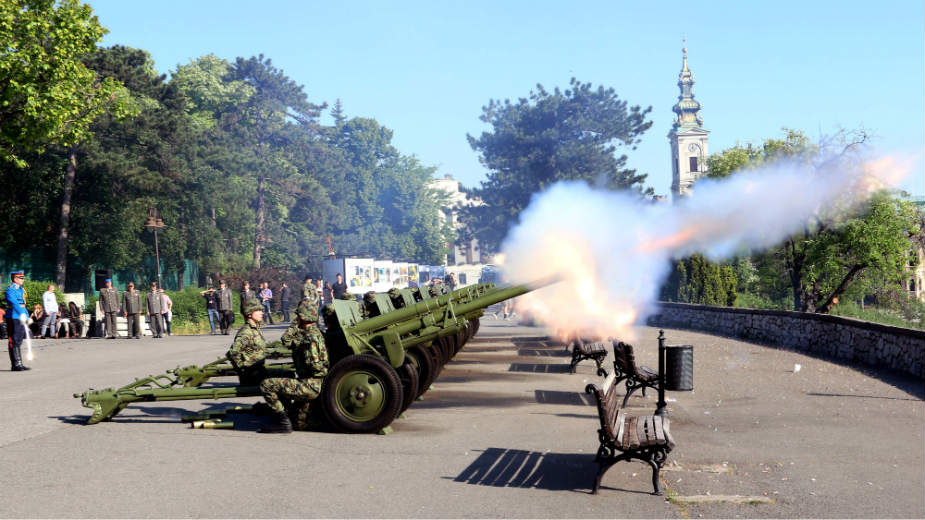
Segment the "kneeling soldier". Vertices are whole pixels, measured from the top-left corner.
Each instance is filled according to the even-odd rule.
[[[246,324],[238,330],[233,343],[226,355],[238,375],[241,384],[247,386],[257,386],[267,375],[264,363],[267,353],[267,344],[259,328],[263,317],[263,307],[257,299],[249,299],[244,305],[242,310],[246,318]]]
[[[323,378],[328,374],[329,362],[323,336],[317,326],[318,317],[317,308],[314,302],[303,300],[296,311],[297,320],[284,334],[281,339],[282,345],[292,350],[292,357],[295,367],[297,378],[266,378],[259,385],[265,400],[274,413],[273,423],[261,429],[260,433],[290,433],[293,428],[280,397],[292,399],[297,408],[296,427],[301,430],[306,429],[308,425],[310,404],[321,392]]]

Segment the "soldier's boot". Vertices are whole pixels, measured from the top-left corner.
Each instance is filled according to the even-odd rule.
[[[11,366],[11,370],[13,371],[17,371],[17,365],[13,347],[9,347],[8,350]]]
[[[285,434],[292,433],[293,429],[291,421],[285,411],[273,414],[271,423],[258,430],[258,433],[276,433]]]
[[[12,371],[24,371],[31,370],[31,368],[24,366],[22,362],[21,348],[20,346],[16,346],[11,349],[11,359],[13,363]]]

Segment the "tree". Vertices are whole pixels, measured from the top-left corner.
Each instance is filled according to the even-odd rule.
[[[774,299],[782,285],[777,278],[783,275],[788,283],[793,309],[808,312],[827,313],[863,276],[895,284],[904,271],[906,258],[911,247],[910,238],[919,232],[911,203],[879,192],[864,206],[844,213],[844,208],[833,211],[820,211],[805,225],[803,230],[791,236],[780,246],[754,257],[764,290]],[[784,139],[768,139],[761,148],[738,145],[709,158],[710,177],[723,177],[781,159],[802,162],[814,171],[837,166],[848,168],[857,167],[868,136],[863,132],[842,132],[813,144],[802,132],[787,129]]]
[[[21,167],[27,165],[20,155],[25,151],[42,152],[50,143],[68,147],[83,141],[90,123],[106,110],[121,111],[120,103],[113,103],[126,94],[117,81],[111,78],[100,79],[81,62],[81,58],[94,50],[106,31],[99,23],[89,6],[76,0],[4,0],[0,5],[0,90],[0,159],[14,163]]]
[[[479,154],[480,162],[489,170],[488,177],[474,193],[485,202],[484,206],[471,207],[462,216],[485,250],[497,250],[510,225],[528,204],[531,196],[557,181],[566,180],[583,180],[606,188],[640,190],[646,176],[626,167],[626,155],[615,156],[618,145],[634,149],[641,136],[653,124],[645,119],[651,108],[630,107],[610,88],[599,87],[594,90],[590,83],[582,83],[572,77],[569,88],[563,91],[556,87],[551,93],[540,85],[526,98],[520,98],[517,102],[492,100],[484,107],[480,120],[491,125],[493,129],[477,137],[467,136],[471,147]]]
[[[674,268],[662,289],[661,300],[708,305],[729,306],[735,305],[737,280],[733,267],[712,263],[699,254],[695,254],[690,257],[674,262]]]

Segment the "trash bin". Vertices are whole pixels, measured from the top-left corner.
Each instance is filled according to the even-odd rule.
[[[693,345],[665,345],[665,375],[666,379],[665,386],[666,390],[675,391],[693,391]]]

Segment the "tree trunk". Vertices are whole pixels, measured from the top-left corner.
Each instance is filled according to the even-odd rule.
[[[797,311],[806,311],[803,293],[802,267],[805,260],[805,255],[801,252],[798,253],[794,239],[792,237],[788,242],[786,247],[789,247],[788,256],[786,260],[786,265],[789,271],[788,275],[790,279],[793,299],[793,309]]]
[[[56,274],[56,283],[58,287],[64,290],[66,279],[69,222],[71,209],[71,203],[76,175],[76,156],[77,150],[76,146],[70,148],[68,152],[68,160],[64,182],[63,197],[61,209],[59,233],[57,251]]]
[[[184,288],[184,280],[186,264],[185,260],[181,260],[178,269],[178,291],[182,291]]]
[[[842,281],[825,302],[815,310],[815,312],[822,313],[828,313],[836,303],[836,299],[843,294],[847,287],[851,282],[867,266],[863,265],[856,265],[851,268]]]
[[[265,187],[265,178],[259,175],[258,181],[257,217],[255,237],[254,258],[254,268],[259,269],[261,265],[261,251],[264,233],[265,211],[265,199],[264,195]]]

